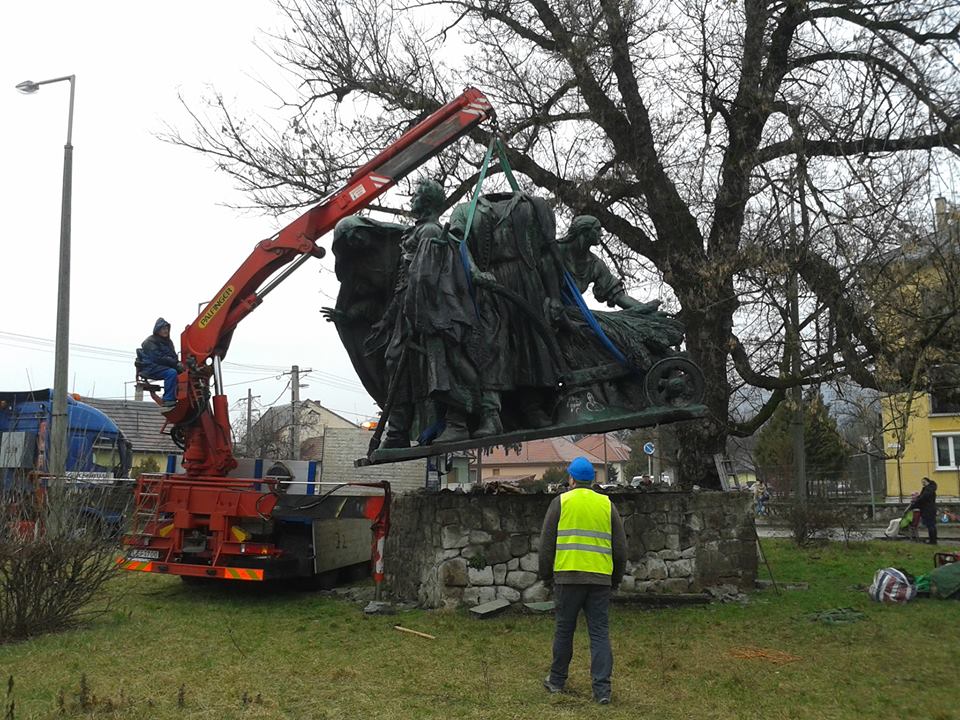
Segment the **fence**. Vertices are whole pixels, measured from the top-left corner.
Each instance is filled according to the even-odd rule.
[[[806,495],[810,497],[861,499],[868,500],[872,497],[881,501],[887,493],[886,471],[882,460],[861,454],[851,457],[843,470],[826,470],[808,466],[806,470]],[[766,484],[770,493],[775,497],[787,498],[793,495],[796,487],[792,465],[767,465],[757,467],[757,477]]]

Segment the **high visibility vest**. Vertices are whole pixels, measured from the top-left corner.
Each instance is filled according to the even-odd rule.
[[[561,508],[558,526],[554,567],[554,572],[575,571],[612,575],[613,567],[611,512],[611,502],[608,497],[586,488],[576,488],[561,494]]]

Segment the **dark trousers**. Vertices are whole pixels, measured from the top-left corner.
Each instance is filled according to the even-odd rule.
[[[937,533],[936,516],[929,518],[922,518],[921,520],[923,524],[927,529],[928,533],[928,540],[930,544],[937,544]]]
[[[165,401],[176,401],[177,380],[178,374],[176,369],[168,367],[150,364],[146,366],[141,370],[140,374],[144,377],[155,380],[163,380],[164,384],[164,390],[162,398]]]
[[[589,584],[557,584],[554,588],[555,612],[555,634],[553,646],[553,660],[550,672],[550,683],[563,688],[568,676],[568,669],[573,653],[573,639],[579,613],[583,609],[590,639],[592,688],[595,698],[608,697],[611,691],[611,678],[613,666],[613,657],[609,637],[608,611],[611,592],[611,586]]]

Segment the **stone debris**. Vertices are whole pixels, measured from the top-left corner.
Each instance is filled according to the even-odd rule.
[[[371,601],[364,607],[363,612],[368,615],[391,615],[396,614],[396,609],[391,602],[384,601]]]
[[[498,615],[511,607],[511,603],[504,599],[498,599],[478,605],[469,610],[476,618],[483,619],[489,618]]]
[[[322,591],[319,594],[338,598],[357,603],[366,603],[373,600],[375,595],[375,587],[371,585],[358,585],[356,586],[342,586],[334,588],[330,590]]]
[[[781,590],[802,591],[809,590],[809,584],[806,582],[783,583],[777,583],[777,585]],[[770,580],[764,579],[757,579],[755,582],[756,589],[763,590],[774,587],[774,583]]]
[[[714,602],[725,603],[734,603],[746,604],[750,601],[749,596],[741,592],[735,585],[727,584],[715,586],[705,588],[705,593],[711,597]]]

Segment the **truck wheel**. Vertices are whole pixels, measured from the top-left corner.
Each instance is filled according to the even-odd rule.
[[[338,570],[331,570],[304,578],[300,578],[296,584],[298,588],[311,591],[326,590],[331,590],[336,587],[338,578]]]

